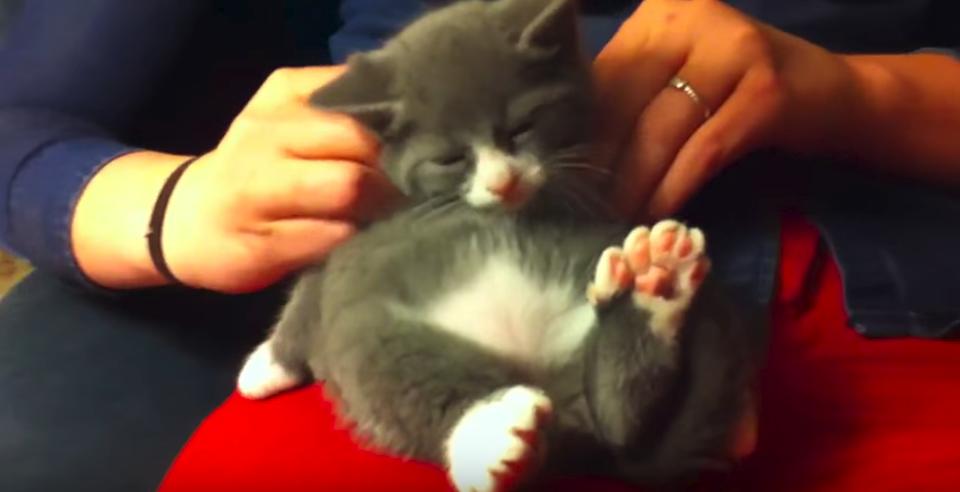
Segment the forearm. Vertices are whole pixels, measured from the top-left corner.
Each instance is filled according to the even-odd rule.
[[[79,283],[85,281],[78,268],[70,229],[78,201],[82,201],[81,218],[90,195],[81,193],[95,176],[97,182],[114,171],[100,173],[105,162],[125,160],[130,157],[117,158],[136,150],[120,136],[134,125],[130,124],[174,60],[198,16],[203,12],[205,2],[172,2],[165,0],[99,0],[93,3],[68,0],[34,0],[24,3],[0,47],[0,243],[28,259],[38,267]],[[123,224],[112,217],[116,211],[103,210],[92,219],[101,222],[93,238],[107,245],[113,228]],[[118,187],[120,209],[124,210],[147,198],[145,186],[134,186],[132,175],[130,188]],[[113,285],[88,267],[85,272],[104,285]],[[128,258],[116,257],[108,259],[120,264]],[[84,259],[84,265],[94,265],[102,262]],[[81,241],[80,248],[86,253],[87,243]],[[139,191],[144,196],[128,196]]]
[[[71,238],[74,255],[81,270],[91,281],[104,287],[121,289],[161,285],[166,282],[153,265],[147,246],[146,234],[152,210],[160,190],[167,178],[188,157],[142,151],[119,157],[102,168],[90,181],[78,199],[72,222]]]
[[[947,186],[960,186],[960,98],[956,95],[960,87],[960,62],[951,57],[937,54],[913,54],[909,55],[858,55],[845,57],[854,75],[860,97],[852,119],[845,129],[850,133],[837,140],[842,146],[838,151],[865,165]]]

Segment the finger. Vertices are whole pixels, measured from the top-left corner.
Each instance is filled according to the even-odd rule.
[[[281,146],[289,156],[308,159],[349,160],[374,165],[378,162],[380,147],[379,139],[355,119],[343,114],[321,111],[305,107],[299,107],[291,112],[289,118],[285,118],[282,124],[277,126],[276,131]]]
[[[635,130],[618,166],[618,178],[614,190],[614,202],[617,210],[626,216],[640,220],[645,220],[643,210],[652,192],[664,177],[669,166],[684,143],[703,122],[703,113],[685,94],[673,89],[664,89],[646,108],[637,122]]]
[[[254,143],[267,146],[285,156],[307,159],[348,160],[373,165],[377,163],[380,145],[378,139],[357,121],[345,115],[317,110],[301,105],[289,105],[275,109],[272,113],[242,113],[233,123],[230,130],[220,144],[220,148],[236,146],[240,152]]]
[[[676,77],[689,84],[694,96],[672,86],[665,86],[642,113],[626,150],[622,155],[618,169],[622,177],[615,190],[615,202],[619,210],[631,217],[644,218],[636,216],[645,206],[653,190],[657,188],[684,144],[707,119],[716,107],[729,96],[746,69],[748,61],[737,53],[726,51],[721,47],[710,44],[699,43],[694,48],[686,64],[680,70]]]
[[[252,209],[257,211],[261,217],[270,220],[306,218],[355,222],[366,222],[379,217],[397,205],[401,198],[399,193],[382,174],[369,167],[348,161],[307,161],[290,159],[275,163],[259,175],[256,183],[249,183],[248,199],[253,201]]]
[[[292,68],[280,68],[271,73],[248,103],[244,110],[266,110],[291,104],[306,105],[311,94],[319,88],[327,84],[342,74],[346,69],[344,65],[334,66],[300,67]]]
[[[712,118],[700,127],[681,149],[676,159],[650,200],[649,211],[656,217],[668,216],[677,210],[705,183],[724,167],[763,141],[783,103],[783,93],[774,69],[768,66],[758,66],[747,73],[731,95]]]
[[[356,231],[356,226],[348,222],[308,219],[288,219],[270,223],[271,235],[273,239],[271,249],[275,256],[277,262],[285,273],[298,269],[306,265],[320,261],[326,257],[332,249],[351,237]]]
[[[684,63],[691,44],[690,37],[685,31],[683,16],[677,13],[685,7],[684,2],[661,2],[644,2],[604,48],[594,62],[593,71],[598,110],[598,120],[596,125],[597,145],[594,155],[597,165],[610,166],[614,157],[618,155],[643,108],[655,97]]]

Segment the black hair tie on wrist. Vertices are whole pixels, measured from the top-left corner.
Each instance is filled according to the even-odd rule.
[[[162,234],[165,215],[173,190],[183,174],[190,165],[200,157],[193,157],[179,165],[166,180],[156,200],[151,216],[146,236],[150,256],[155,267],[167,280],[174,284],[182,284],[172,273],[164,257],[162,246]]]

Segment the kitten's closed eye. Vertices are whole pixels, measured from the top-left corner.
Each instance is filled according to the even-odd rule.
[[[462,154],[455,154],[433,159],[432,162],[437,165],[443,167],[461,167],[466,165],[466,156]]]
[[[470,170],[471,162],[465,154],[450,154],[424,158],[414,165],[410,180],[407,185],[407,190],[415,195],[428,196],[447,193],[459,190]]]
[[[528,142],[534,134],[535,124],[533,120],[526,120],[516,126],[509,132],[511,141],[515,145],[521,145]]]
[[[505,152],[512,153],[530,143],[534,135],[535,126],[533,120],[526,120],[498,132],[497,136],[495,140],[499,148]]]

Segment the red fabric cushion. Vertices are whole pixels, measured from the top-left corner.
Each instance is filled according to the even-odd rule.
[[[729,476],[711,477],[706,489],[731,488],[747,491],[960,491],[960,343],[918,340],[872,341],[863,339],[845,325],[839,274],[820,247],[815,229],[789,216],[785,222],[780,285],[774,312],[774,329],[768,363],[760,378],[760,437],[756,453]],[[234,395],[201,425],[168,472],[160,492],[230,491],[433,491],[450,490],[439,468],[360,450],[346,430],[337,428],[320,386],[313,386],[255,403]],[[631,489],[613,482],[566,478],[551,485],[548,490],[626,491]]]

